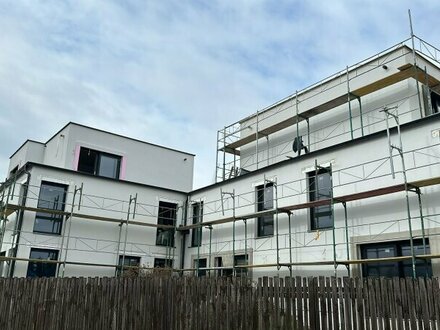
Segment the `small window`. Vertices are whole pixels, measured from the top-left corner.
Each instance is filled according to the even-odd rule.
[[[173,266],[173,261],[172,259],[158,258],[154,258],[154,268],[172,268]]]
[[[205,269],[199,269],[202,268],[206,268],[207,266],[207,260],[206,258],[202,258],[200,259],[195,259],[194,262],[194,268],[199,268],[198,273],[196,271],[196,275],[199,277],[205,277],[207,273],[207,270]]]
[[[247,255],[236,255],[234,259],[234,265],[237,266],[241,266],[248,265],[248,259]],[[235,269],[236,273],[236,276],[243,277],[249,276],[248,275],[248,268],[237,268]]]
[[[63,212],[65,208],[65,200],[68,186],[44,181],[41,184],[37,207],[56,211]],[[60,234],[63,220],[63,215],[54,213],[37,212],[33,230],[39,233]]]
[[[332,194],[331,187],[331,173],[329,169],[321,169],[318,171],[308,172],[309,201],[316,201],[321,200],[330,199]],[[331,205],[323,205],[311,208],[310,207],[310,212],[311,230],[329,229],[333,227],[333,219],[332,214]]]
[[[29,262],[27,272],[27,277],[53,277],[56,275],[57,263]],[[29,259],[52,260],[58,260],[58,256],[59,250],[42,249],[32,248],[30,254]]]
[[[390,257],[411,256],[410,241],[398,241],[396,242],[377,243],[361,245],[361,258],[366,259],[385,258]],[[389,262],[367,263],[362,265],[363,276],[368,277],[412,277],[412,260],[406,260],[399,262]],[[416,259],[416,275],[419,277],[427,276],[432,278],[432,272],[431,261],[429,260]],[[423,244],[423,240],[417,239],[413,241],[414,251],[415,255],[419,255],[424,254]],[[429,242],[426,239],[426,253],[430,254]]]
[[[117,274],[118,276],[121,275],[122,265],[125,266],[130,266],[139,267],[140,265],[141,258],[137,256],[130,256],[124,255],[126,256],[120,255],[119,258]],[[139,269],[137,268],[124,268],[124,273],[126,272],[130,274],[138,275],[139,273]]]
[[[160,201],[158,211],[158,224],[160,225],[175,226],[176,219],[177,215],[177,204],[173,203],[166,202]],[[174,247],[174,236],[175,232],[174,228],[157,228],[156,239],[156,245]]]
[[[267,183],[269,184],[259,186],[256,188],[256,192],[257,212],[273,209],[273,183]],[[274,233],[274,227],[273,214],[262,216],[257,218],[257,237],[261,237],[272,236]]]
[[[203,222],[203,202],[199,202],[192,204],[192,224],[197,224]],[[200,225],[200,227],[192,229],[191,238],[191,245],[192,247],[196,247],[201,245],[202,237],[202,228]]]
[[[121,158],[120,156],[115,155],[98,151],[83,147],[81,147],[78,165],[78,171],[81,172],[99,176],[118,179],[120,170]]]

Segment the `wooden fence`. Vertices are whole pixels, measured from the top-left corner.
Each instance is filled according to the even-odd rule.
[[[82,278],[0,279],[0,329],[185,329],[439,329],[440,292],[438,279],[398,279],[302,278],[263,278],[255,282],[231,278],[155,277],[140,278]]]

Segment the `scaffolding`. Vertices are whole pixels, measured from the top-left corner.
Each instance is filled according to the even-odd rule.
[[[170,226],[158,223],[160,206],[141,202],[136,192],[126,200],[121,200],[85,194],[87,187],[81,184],[68,193],[71,198],[70,211],[52,209],[29,205],[28,201],[39,202],[39,196],[31,190],[40,188],[27,183],[17,183],[18,172],[1,186],[0,233],[0,253],[3,246],[9,217],[16,213],[16,223],[11,235],[25,234],[21,227],[24,212],[41,212],[62,217],[63,229],[60,237],[59,260],[36,260],[17,256],[18,247],[25,244],[15,238],[13,255],[0,256],[0,261],[47,263],[57,265],[57,276],[64,277],[67,264],[72,265],[114,268],[116,275],[122,275],[126,269],[154,269],[150,267],[124,265],[130,240],[129,228],[147,228],[164,231],[174,237],[165,241],[165,258],[174,262],[176,253],[175,234],[181,235],[183,242],[181,256],[186,255],[185,236],[193,229],[197,236],[197,261],[193,267],[173,266],[175,273],[193,272],[222,270],[228,267],[212,265],[211,259],[228,246],[232,246],[232,274],[237,275],[239,270],[265,268],[288,269],[290,276],[294,276],[294,267],[311,266],[333,266],[334,275],[338,276],[338,266],[344,266],[350,276],[353,265],[385,262],[410,261],[414,278],[417,260],[428,260],[440,258],[440,254],[429,254],[426,245],[426,221],[440,225],[431,218],[440,215],[423,213],[422,189],[440,184],[440,176],[427,176],[420,180],[408,180],[407,173],[425,168],[432,168],[440,164],[440,159],[433,150],[438,150],[440,143],[412,150],[404,150],[400,130],[401,116],[419,112],[424,118],[419,83],[426,87],[428,105],[430,90],[440,94],[440,81],[432,67],[439,61],[436,48],[412,34],[410,38],[368,59],[302,90],[272,106],[262,110],[240,122],[225,127],[217,133],[217,180],[222,182],[246,172],[245,164],[240,163],[241,147],[255,144],[255,161],[253,165],[258,169],[271,163],[269,148],[274,146],[269,136],[290,128],[295,128],[297,157],[304,147],[306,153],[319,149],[323,140],[345,136],[350,140],[372,134],[368,130],[379,122],[386,122],[389,156],[335,170],[331,162],[327,167],[315,160],[313,169],[315,180],[320,169],[329,169],[331,173],[330,197],[311,201],[304,199],[311,191],[305,178],[284,182],[262,175],[263,187],[272,186],[274,192],[272,208],[258,211],[242,212],[244,208],[255,207],[255,190],[239,193],[234,189],[220,190],[220,200],[210,201],[204,200],[196,215],[200,221],[187,225],[189,210],[192,204],[191,195],[176,209],[182,211],[182,218],[178,226],[177,213]],[[407,224],[411,255],[388,258],[355,259],[351,253],[350,229],[374,224],[354,224],[349,221],[349,203],[399,193],[405,193],[406,218],[389,220],[390,226]],[[306,241],[302,245],[295,237],[306,233],[291,229],[298,212],[324,206],[329,207],[332,221],[331,238],[323,245],[332,247],[332,260],[294,261],[293,251],[310,246]],[[70,242],[87,239],[70,234],[74,220],[82,220],[115,224],[118,240],[101,240],[106,247],[115,246],[106,253],[115,254],[115,263],[101,263],[70,261],[67,254],[75,249]],[[263,216],[273,216],[274,236],[266,239],[275,241],[275,247],[270,247],[266,250],[275,254],[275,262],[261,263],[250,263],[249,252],[264,252],[249,246],[248,224]],[[362,98],[410,78],[416,82],[417,93],[395,100],[390,104],[366,110]],[[312,139],[312,135],[316,133],[311,126],[311,118],[344,105],[348,107],[348,117],[327,127],[331,133],[322,139]],[[376,188],[342,194],[334,194],[336,189],[366,181],[371,182]],[[212,242],[217,227],[229,223],[231,240],[223,240],[225,245],[219,248],[218,242]],[[322,103],[308,106],[313,98],[322,93],[344,87],[344,91]],[[413,241],[417,236],[412,225],[419,219],[424,254],[415,254]],[[359,85],[357,80],[378,69],[385,70],[381,78],[370,83]],[[398,114],[399,105],[411,99],[417,99],[418,108]],[[419,216],[412,216],[410,206],[411,193],[416,193]],[[336,226],[335,205],[343,208],[343,227]],[[207,253],[202,252],[202,229],[210,231]],[[385,178],[396,178],[396,174],[402,174],[402,183],[381,185],[380,181]],[[397,132],[398,146],[392,143],[389,120],[394,121],[394,128]],[[244,250],[245,265],[236,265],[235,260],[238,250]],[[338,135],[330,135],[348,119],[349,128]],[[395,61],[402,61],[395,73],[387,74],[387,69]],[[244,239],[237,239],[237,226],[243,222]],[[281,234],[282,215],[287,217],[287,233]],[[261,157],[261,141],[264,137],[267,150],[266,158]],[[200,267],[201,254],[209,256],[207,267]],[[337,248],[343,244],[345,249],[345,257],[338,257]],[[422,154],[430,158],[424,163],[419,163],[416,156]],[[344,242],[338,242],[336,233],[339,229],[343,231]],[[368,64],[372,67],[364,72],[355,71],[361,66]],[[401,160],[400,171],[395,168],[395,156]],[[288,249],[288,260],[282,260],[281,253]],[[389,60],[385,56],[392,52],[397,52],[397,56]],[[266,124],[277,116],[281,118],[274,124]],[[17,184],[23,187],[24,194],[17,193]],[[375,119],[371,123],[366,123],[368,115]],[[157,248],[158,244],[145,243],[146,246]],[[385,115],[380,118],[375,117],[379,110]],[[289,153],[285,148],[276,157]],[[353,101],[358,103],[357,116],[354,108]],[[416,40],[420,43],[419,50],[414,49]],[[304,143],[301,129],[305,132],[307,138]],[[316,240],[324,233],[316,232]],[[412,42],[412,49],[406,46],[407,42]],[[320,91],[307,97],[314,90]],[[255,131],[247,135],[249,128]],[[391,170],[383,170],[389,164]],[[97,214],[111,213],[111,216]],[[205,221],[204,216],[212,218]],[[213,252],[213,243],[217,248]],[[92,246],[89,241],[85,246]]]
[[[422,97],[419,88],[419,82],[425,86],[424,95],[427,104],[430,104],[430,91],[440,94],[440,64],[438,55],[440,50],[413,34],[411,29],[411,37],[365,60],[345,69],[310,86],[240,121],[225,127],[217,132],[216,181],[220,182],[279,161],[280,157],[293,157],[290,147],[293,141],[270,142],[270,136],[289,128],[295,128],[295,141],[301,145],[303,137],[301,131],[306,134],[307,141],[304,145],[308,152],[321,149],[323,144],[332,139],[345,139],[352,140],[357,137],[362,137],[383,119],[374,116],[377,108],[366,110],[362,99],[386,88],[412,78],[416,83],[416,93],[395,101],[394,106],[416,97],[418,106],[414,111],[420,111],[420,116],[423,117]],[[347,104],[348,117],[334,123],[311,130],[311,118]],[[312,101],[328,94],[332,95],[320,104]],[[358,101],[357,114],[354,113],[352,101]],[[246,158],[241,160],[242,150],[246,146]],[[391,66],[397,66],[395,72],[388,74]],[[327,135],[320,138],[323,129],[329,131]],[[370,76],[379,75],[379,79],[372,81]],[[276,153],[269,155],[269,147]],[[306,128],[299,127],[304,121]],[[343,127],[348,120],[349,127]],[[265,137],[265,142],[259,141]],[[298,150],[296,156],[302,153]],[[362,67],[369,68],[362,71]],[[268,154],[264,157],[265,150]],[[371,81],[367,84],[363,81]],[[255,151],[252,153],[252,145]]]
[[[136,245],[136,252],[145,255],[152,255],[148,248],[157,247],[154,255],[163,257],[172,265],[175,258],[175,250],[174,239],[166,241],[166,245],[134,242],[130,242],[128,233],[130,226],[159,229],[165,232],[165,236],[174,237],[178,220],[177,215],[178,211],[182,209],[184,205],[178,205],[173,209],[175,217],[165,219],[160,207],[155,205],[139,202],[137,194],[131,196],[127,201],[84,193],[84,184],[74,187],[73,191],[66,194],[72,199],[64,203],[63,210],[70,206],[70,211],[38,207],[39,202],[53,202],[39,198],[40,186],[29,185],[29,180],[21,184],[17,182],[17,174],[1,185],[0,216],[0,251],[3,250],[5,234],[9,231],[12,238],[19,234],[34,234],[33,231],[26,231],[22,229],[19,220],[23,221],[23,217],[18,216],[24,212],[31,212],[48,214],[61,218],[62,229],[55,239],[61,243],[55,244],[58,250],[58,260],[45,260],[17,257],[17,250],[19,246],[34,246],[38,247],[46,244],[39,242],[10,242],[14,255],[0,256],[0,260],[9,262],[24,261],[39,263],[56,264],[56,277],[64,277],[66,265],[73,265],[103,267],[111,267],[115,269],[115,275],[123,275],[125,269],[155,269],[153,267],[125,265],[128,244]],[[115,224],[118,228],[118,240],[102,239],[71,235],[72,223],[76,220],[84,220],[99,223],[106,223]],[[116,263],[109,263],[84,262],[68,260],[68,255],[70,251],[85,252],[93,252],[109,254],[116,254]],[[13,229],[7,229],[7,224],[15,213],[16,222]],[[120,214],[121,218],[97,215],[98,212],[107,212],[113,215]],[[171,221],[172,225],[159,224],[159,219]],[[21,186],[25,189],[23,194],[17,193],[16,186]],[[89,248],[77,248],[78,242]],[[21,199],[23,203],[13,203],[10,201]],[[25,202],[35,202],[37,206],[30,206]],[[171,210],[166,208],[162,207],[163,214]],[[104,248],[98,247],[99,243],[103,244]],[[165,249],[164,256],[160,250]],[[125,219],[121,216],[125,212]],[[82,209],[87,211],[79,213]],[[97,248],[92,248],[94,243]],[[154,219],[154,223],[149,219]],[[74,244],[69,243],[74,240]]]

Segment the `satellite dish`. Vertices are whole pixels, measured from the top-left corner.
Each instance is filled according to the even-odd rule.
[[[307,148],[304,144],[303,141],[302,136],[297,136],[299,137],[295,137],[295,138],[292,145],[292,150],[296,153],[298,153],[298,156],[301,155],[301,150],[304,149],[305,153],[308,153],[308,149]]]

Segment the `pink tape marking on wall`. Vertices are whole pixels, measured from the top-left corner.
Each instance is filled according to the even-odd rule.
[[[126,176],[126,158],[124,155],[121,160],[120,178],[122,180],[124,180]]]
[[[80,145],[76,145],[74,153],[73,166],[72,165],[73,169],[73,170],[77,171],[78,167],[80,152],[81,145],[80,147]]]

